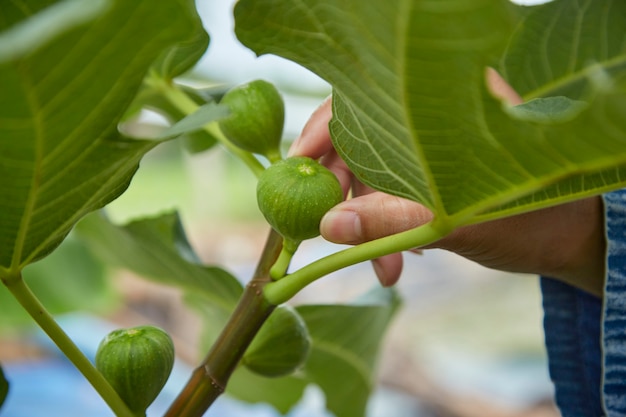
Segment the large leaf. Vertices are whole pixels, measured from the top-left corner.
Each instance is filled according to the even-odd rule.
[[[153,67],[158,74],[164,78],[171,79],[183,74],[192,68],[204,54],[210,42],[210,38],[208,34],[204,29],[201,19],[196,13],[195,0],[179,0],[180,4],[185,6],[190,15],[194,17],[193,22],[193,35],[189,38],[173,46],[163,53],[155,63]]]
[[[92,251],[108,264],[128,269],[147,279],[177,287],[194,294],[200,294],[229,312],[242,294],[242,285],[228,272],[218,267],[202,265],[200,261],[186,239],[180,219],[176,213],[167,213],[157,217],[134,221],[124,226],[114,225],[100,213],[94,213],[81,221],[76,228],[77,236],[86,242]]]
[[[33,0],[26,2],[0,2],[0,101],[0,267],[0,275],[12,274],[53,250],[81,217],[117,197],[127,186],[142,155],[158,143],[126,139],[117,131],[117,123],[136,93],[148,68],[165,49],[192,36],[197,16],[191,14],[186,0],[138,1],[111,0],[94,2]]]
[[[501,72],[522,96],[527,100],[538,97],[564,95],[574,99],[583,98],[593,89],[590,84],[594,82],[593,73],[597,76],[606,77],[618,74],[626,68],[624,37],[624,22],[626,18],[626,9],[621,1],[587,0],[574,2],[560,0],[533,7],[521,26],[514,32],[500,66]],[[603,75],[602,71],[596,72],[595,65],[608,73]]]
[[[626,56],[626,3],[620,0],[559,1],[529,10],[512,6],[508,0],[424,0],[372,2],[321,0],[239,0],[235,10],[237,37],[258,54],[273,53],[295,61],[317,73],[333,85],[333,120],[330,127],[335,147],[358,177],[374,188],[423,203],[435,212],[439,219],[454,226],[517,213],[621,187],[626,183],[626,84],[621,80]],[[586,108],[546,124],[545,118],[523,118],[490,96],[485,87],[485,67],[502,62],[505,74],[527,98],[556,96],[578,92],[569,98],[586,100]],[[535,112],[552,111],[552,102],[546,101],[534,107]]]
[[[399,300],[393,290],[377,287],[352,305],[306,305],[296,308],[307,324],[312,340],[312,348],[304,372],[309,380],[320,387],[326,393],[326,407],[338,417],[364,417],[369,397],[375,385],[375,369],[380,346],[390,322],[399,305]]]
[[[80,241],[70,234],[55,251],[45,258],[26,267],[22,273],[24,279],[50,313],[59,314],[78,310],[99,313],[110,312],[113,308],[117,307],[120,300],[119,295],[114,291],[104,266],[86,247],[84,243]],[[35,325],[32,319],[8,291],[0,291],[0,331],[9,328]]]

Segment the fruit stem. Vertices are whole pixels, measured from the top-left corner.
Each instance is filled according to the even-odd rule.
[[[382,256],[423,246],[438,240],[450,232],[452,228],[447,224],[432,221],[428,223],[413,229],[357,245],[322,258],[288,275],[282,279],[266,285],[264,289],[266,299],[273,304],[281,304],[287,301],[309,284],[322,277],[338,270],[361,262],[378,258]]]
[[[272,230],[269,236],[253,277],[246,287],[242,296],[218,338],[209,351],[203,362],[195,369],[186,385],[167,411],[164,417],[201,417],[211,405],[224,391],[231,375],[237,367],[247,348],[262,325],[269,316],[276,306],[267,302],[264,296],[263,287],[272,281],[269,275],[269,270],[274,263],[280,250],[282,237]]]
[[[270,270],[270,275],[273,280],[277,280],[283,278],[286,274],[292,258],[301,242],[283,238],[283,245],[278,258]]]
[[[276,149],[276,150],[269,152],[265,155],[268,160],[273,164],[282,160],[282,156],[280,152],[280,150]]]
[[[105,378],[73,342],[45,308],[23,279],[22,275],[19,273],[2,279],[5,285],[19,303],[64,354],[85,377],[118,417],[140,417],[132,412]]]
[[[186,115],[190,115],[197,111],[200,106],[173,82],[162,78],[154,73],[147,77],[146,84],[160,92],[167,100],[179,110]],[[239,148],[230,142],[222,132],[216,120],[203,126],[203,129],[219,141],[228,150],[244,162],[257,178],[263,172],[265,168],[253,154]]]

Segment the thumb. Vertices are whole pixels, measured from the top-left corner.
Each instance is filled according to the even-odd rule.
[[[369,194],[356,197],[339,204],[329,211],[321,221],[320,230],[323,237],[331,242],[346,244],[357,244],[410,229],[426,223],[432,219],[432,213],[423,206],[415,202],[380,192],[374,192]]]

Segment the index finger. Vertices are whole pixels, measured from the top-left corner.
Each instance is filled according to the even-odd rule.
[[[328,125],[332,117],[332,102],[331,97],[327,97],[324,101],[313,113],[303,129],[299,137],[295,140],[290,149],[288,155],[291,156],[306,156],[317,159],[330,152],[333,148]]]

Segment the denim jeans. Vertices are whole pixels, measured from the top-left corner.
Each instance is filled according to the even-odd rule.
[[[548,355],[550,376],[554,383],[556,401],[563,417],[626,417],[626,190],[604,194],[607,245],[605,297],[601,299],[566,284],[544,277],[540,278],[543,297],[545,341]]]

